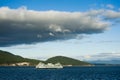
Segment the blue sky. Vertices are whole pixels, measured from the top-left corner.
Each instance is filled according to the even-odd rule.
[[[116,8],[120,8],[119,7],[120,0],[114,0],[116,1],[112,0],[91,0],[87,1],[83,0],[50,0],[52,1],[48,0],[19,0],[21,1],[15,0],[0,0],[1,4],[0,2],[0,6],[9,6],[11,8],[19,8],[21,6],[27,6],[28,9],[41,10],[55,10],[70,11],[85,11],[90,9],[91,8],[99,8],[104,6],[102,5],[105,5],[110,4],[115,5]]]
[[[109,56],[114,53],[114,57],[113,58],[106,56],[103,58],[108,59],[114,59],[119,56],[120,56],[120,30],[120,0],[18,0],[0,0],[0,11],[4,13],[0,13],[0,21],[1,27],[0,25],[1,30],[0,41],[0,49],[3,50],[11,52],[17,55],[20,55],[24,57],[37,58],[42,59],[46,59],[50,57],[60,55],[72,57],[82,60],[93,60],[93,55],[98,55],[98,59],[100,54],[103,55],[103,53],[109,53]],[[12,21],[6,26],[3,22],[3,19],[7,21]],[[33,39],[36,34],[38,38],[42,38],[40,40],[35,38],[36,39]],[[17,29],[19,23],[20,27],[28,27],[26,28],[19,28]],[[35,29],[30,27],[30,25],[35,25]],[[42,26],[42,28],[36,28],[36,26]],[[12,33],[9,30],[17,30]],[[25,17],[21,16],[23,14],[27,14]],[[20,19],[25,21],[26,23],[21,22]],[[39,22],[38,20],[43,21],[45,20],[45,22]],[[89,17],[93,20],[89,21]],[[44,24],[49,24],[48,27]],[[28,16],[31,18],[26,18],[26,16]],[[9,40],[16,40],[12,42]],[[46,35],[47,32],[50,35]],[[5,42],[1,40],[6,40],[6,42]],[[36,20],[38,21],[36,23],[35,20]],[[61,21],[62,22],[57,22],[57,21]],[[50,28],[50,31],[47,29]],[[64,15],[66,15],[65,17],[64,19]],[[35,15],[32,17],[30,16]],[[9,27],[7,26],[12,25]],[[34,31],[30,30],[33,29]],[[14,22],[17,21],[19,22]],[[23,25],[25,24],[26,26]],[[80,30],[79,28],[80,25]],[[29,32],[24,32],[27,31]],[[9,45],[11,46],[6,46]]]

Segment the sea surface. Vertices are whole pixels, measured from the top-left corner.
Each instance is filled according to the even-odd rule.
[[[0,80],[120,80],[120,66],[95,66],[93,67],[66,67],[62,69],[37,69],[34,67],[0,67]]]

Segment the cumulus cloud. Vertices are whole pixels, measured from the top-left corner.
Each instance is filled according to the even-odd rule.
[[[17,9],[11,9],[8,7],[1,7],[0,10],[0,46],[4,46],[16,44],[27,44],[36,42],[40,42],[58,40],[63,40],[68,39],[75,38],[79,35],[86,34],[91,34],[104,32],[110,25],[110,24],[108,21],[104,21],[103,17],[112,18],[120,18],[119,14],[120,14],[119,12],[110,11],[111,13],[110,15],[109,11],[102,10],[93,10],[86,12],[74,12],[56,11],[52,10],[46,11],[42,11],[28,10],[27,8],[23,7],[21,7]],[[105,13],[109,13],[107,16]],[[104,16],[103,13],[103,11],[104,12]]]
[[[120,19],[120,12],[115,11],[111,10],[106,10],[105,14],[103,15],[106,16],[107,19]]]

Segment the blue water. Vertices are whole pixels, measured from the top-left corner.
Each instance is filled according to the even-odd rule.
[[[120,66],[97,66],[95,67],[72,67],[60,69],[37,69],[33,67],[0,67],[0,80],[120,80]]]

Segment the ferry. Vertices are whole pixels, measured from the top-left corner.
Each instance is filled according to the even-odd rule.
[[[53,69],[57,68],[55,69],[63,68],[63,66],[59,63],[54,64],[50,63],[45,64],[41,62],[37,65],[36,64],[36,68],[42,68],[40,69],[49,68],[55,68]]]

